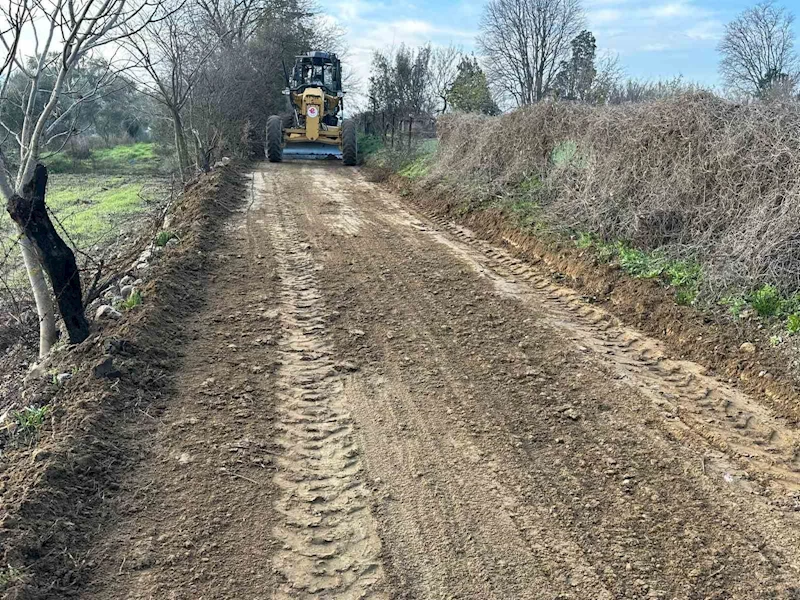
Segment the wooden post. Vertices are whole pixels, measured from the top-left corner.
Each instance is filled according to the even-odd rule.
[[[89,324],[85,317],[79,272],[73,252],[58,234],[49,217],[45,201],[46,187],[48,178],[46,166],[37,163],[32,180],[24,187],[22,196],[15,194],[7,201],[7,212],[24,234],[32,243],[50,280],[60,312],[68,332],[70,343],[75,344],[83,341],[89,336]]]

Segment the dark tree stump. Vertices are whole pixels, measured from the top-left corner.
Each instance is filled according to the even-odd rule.
[[[33,179],[25,186],[22,196],[16,194],[8,200],[7,211],[34,246],[51,283],[59,309],[67,330],[70,343],[76,344],[85,340],[89,334],[89,325],[85,316],[79,272],[73,251],[58,234],[49,217],[45,202],[45,195],[48,176],[46,166],[37,163]]]

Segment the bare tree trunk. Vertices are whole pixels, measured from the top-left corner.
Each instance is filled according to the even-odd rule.
[[[54,306],[52,297],[47,285],[43,268],[32,243],[27,237],[23,229],[18,226],[20,237],[19,242],[24,263],[34,297],[39,321],[39,357],[43,358],[47,355],[57,339],[57,335]]]
[[[175,140],[179,169],[182,179],[186,179],[186,171],[189,166],[189,154],[182,120],[180,114],[177,109],[171,109],[172,114]]]
[[[15,194],[7,201],[7,211],[24,235],[23,256],[27,253],[26,266],[34,293],[47,297],[36,298],[40,321],[40,357],[47,354],[56,338],[52,300],[39,264],[43,266],[50,280],[71,344],[80,343],[89,336],[89,325],[85,317],[79,271],[73,252],[58,234],[49,217],[45,201],[47,170],[42,164],[36,164],[33,179],[24,187],[22,195]],[[30,268],[28,258],[35,258]]]

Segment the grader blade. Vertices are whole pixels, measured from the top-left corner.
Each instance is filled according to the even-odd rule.
[[[289,159],[307,159],[311,160],[318,159],[342,159],[342,150],[336,146],[310,142],[296,143],[287,144],[283,150],[283,157]]]

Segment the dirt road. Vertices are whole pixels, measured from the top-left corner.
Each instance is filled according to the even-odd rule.
[[[87,600],[313,598],[508,599],[715,599],[800,598],[799,434],[758,402],[708,375],[699,365],[672,360],[658,342],[628,329],[549,277],[449,223],[430,221],[396,195],[339,164],[297,162],[261,166],[251,174],[247,207],[231,216],[226,235],[208,258],[211,286],[208,306],[185,326],[190,338],[173,396],[154,427],[148,458],[120,484],[126,501],[118,519],[104,525],[93,552],[94,575],[81,596]]]

